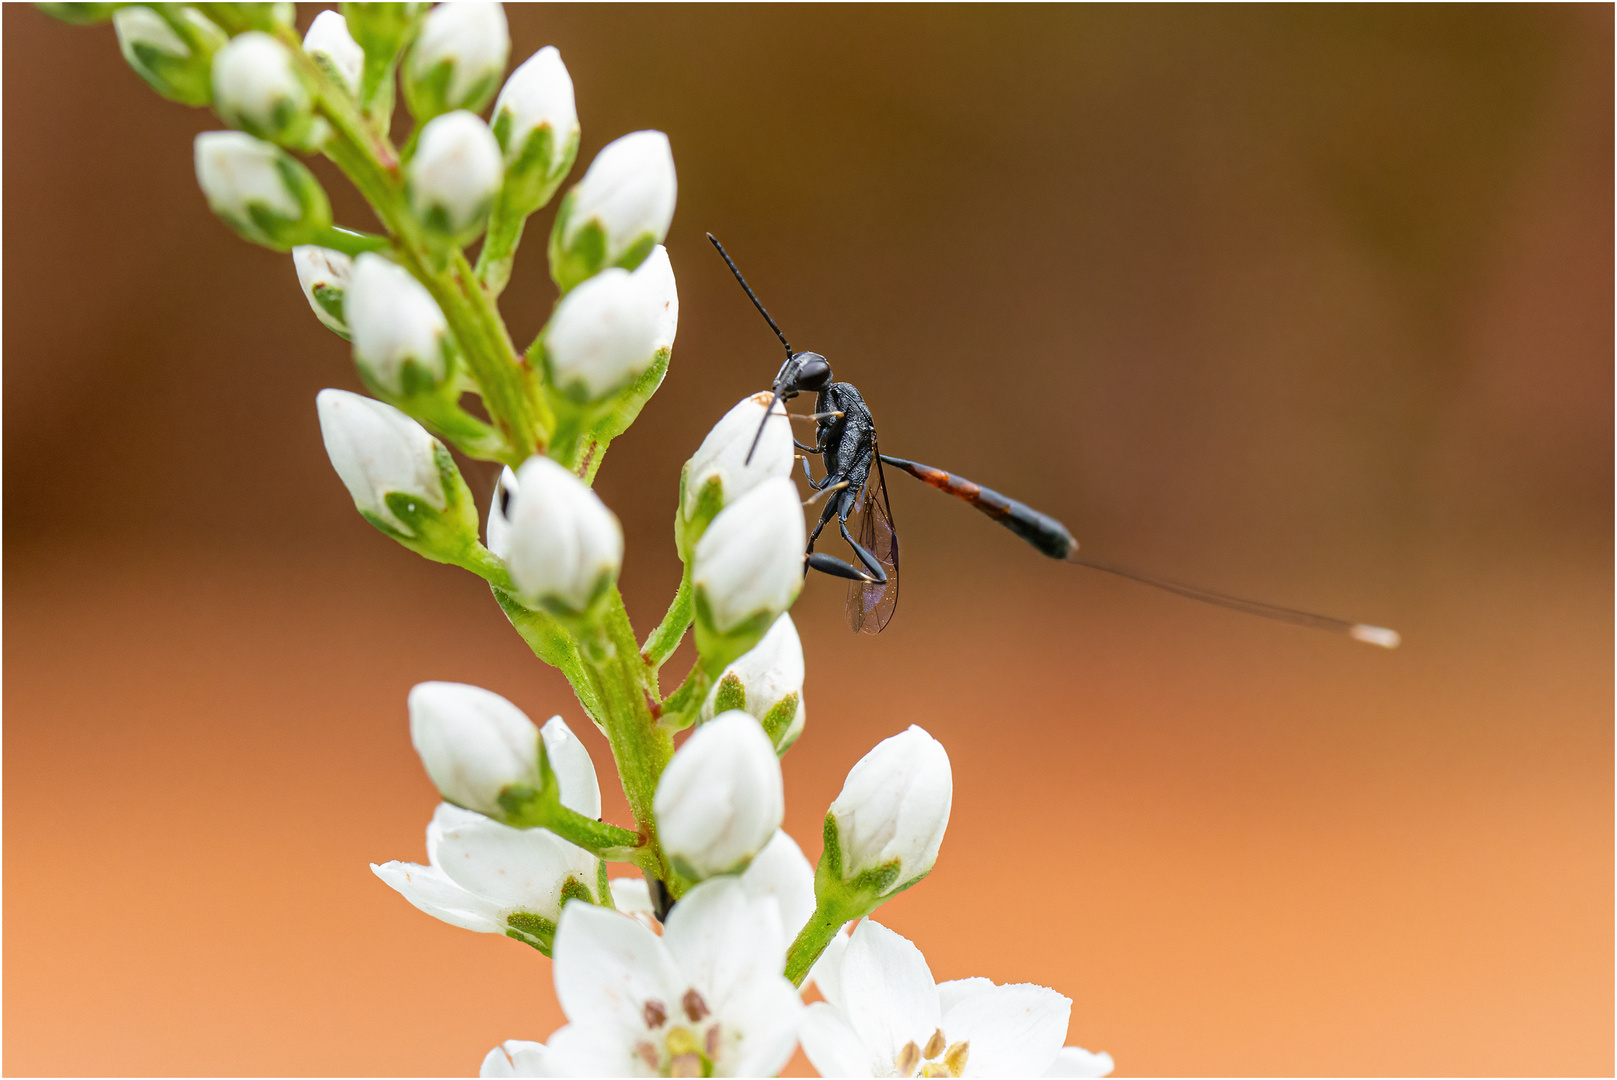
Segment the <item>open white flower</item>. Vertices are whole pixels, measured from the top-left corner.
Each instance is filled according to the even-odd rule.
[[[804,1051],[821,1075],[842,1077],[987,1076],[1040,1076],[1060,1062],[1072,1001],[1050,989],[1030,984],[996,985],[984,978],[935,983],[923,955],[910,941],[867,918],[853,932],[832,971],[819,982],[825,1001],[808,1007],[799,1033]]]
[[[478,932],[502,934],[549,952],[552,946],[556,924],[567,899],[598,900],[599,863],[591,854],[541,828],[517,829],[444,802],[437,809],[427,831],[428,865],[394,861],[370,867],[375,874],[420,910],[446,923]]]
[[[547,1067],[562,1076],[774,1076],[790,1059],[803,1006],[794,987],[782,974],[786,945],[777,903],[770,897],[752,898],[738,878],[724,877],[695,886],[673,908],[662,938],[626,914],[570,903],[562,913],[553,951],[556,992],[569,1023],[551,1036],[546,1047]]]

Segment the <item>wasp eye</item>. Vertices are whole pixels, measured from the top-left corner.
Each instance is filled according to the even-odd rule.
[[[815,391],[821,390],[831,382],[832,372],[828,361],[818,354],[804,354],[804,358],[800,363],[793,381],[796,387],[801,390]]]

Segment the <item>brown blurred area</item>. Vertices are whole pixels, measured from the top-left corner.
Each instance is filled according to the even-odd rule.
[[[895,474],[890,490],[905,549],[903,602],[880,638],[847,634],[837,585],[812,580],[795,610],[809,663],[807,733],[785,761],[789,829],[816,858],[820,817],[850,765],[878,739],[919,722],[951,751],[955,814],[934,875],[877,915],[923,948],[936,975],[1051,984],[1074,999],[1069,1041],[1114,1053],[1121,1074],[1609,1074],[1613,1071],[1612,320],[1613,17],[1611,7],[511,7],[515,60],[555,43],[576,80],[586,161],[609,139],[648,126],[672,136],[681,198],[669,241],[683,320],[668,381],[600,471],[598,486],[628,534],[624,592],[644,632],[679,576],[670,531],[679,467],[724,409],[773,375],[779,349],[701,235],[720,235],[797,347],[821,350],[873,405],[885,450],[958,471],[1063,517],[1091,553],[1237,592],[1398,627],[1406,644],[1393,654],[1203,606],[1043,559],[963,506]],[[10,4],[4,12],[4,1068],[23,1074],[468,1074],[499,1039],[544,1038],[560,1023],[547,960],[510,940],[467,933],[422,916],[370,875],[366,862],[419,858],[434,795],[409,748],[404,693],[427,678],[473,682],[586,728],[563,681],[530,657],[477,580],[393,546],[357,516],[321,451],[312,398],[325,385],[359,389],[345,350],[308,312],[287,257],[245,245],[209,214],[191,175],[191,137],[216,119],[158,99],[122,64],[110,27],[74,28]],[[540,328],[554,298],[543,263],[543,211],[502,306],[520,345]],[[321,171],[342,222],[364,227],[368,212],[328,167]],[[588,731],[612,818],[627,820],[603,742]]]

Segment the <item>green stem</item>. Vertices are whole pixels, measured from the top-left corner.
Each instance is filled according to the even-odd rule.
[[[439,305],[480,388],[486,408],[507,444],[493,459],[515,466],[542,449],[554,421],[523,358],[518,356],[491,297],[478,282],[463,254],[456,249],[446,263],[427,241],[421,225],[408,203],[399,155],[384,134],[365,120],[345,88],[338,86],[303,52],[295,31],[282,28],[280,38],[293,52],[316,88],[321,113],[335,129],[324,150],[371,205],[392,238],[396,257],[428,290]]]
[[[497,297],[502,293],[509,280],[516,252],[522,237],[527,215],[517,213],[508,200],[506,190],[502,188],[495,200],[490,216],[488,227],[476,266],[477,278],[492,296]]]
[[[367,252],[376,252],[388,250],[391,246],[391,242],[388,238],[377,235],[330,225],[317,240],[318,245],[354,256]]]
[[[647,639],[641,650],[642,658],[649,669],[652,682],[656,685],[658,672],[680,643],[692,622],[693,608],[690,566],[686,564],[678,589],[662,621]]]
[[[603,859],[625,862],[639,862],[639,853],[645,842],[641,834],[590,818],[558,802],[550,804],[536,803],[532,811],[510,821],[511,825],[521,828],[542,827]]]
[[[796,986],[800,986],[815,962],[845,923],[860,916],[860,911],[847,909],[839,902],[819,900],[813,914],[789,948],[786,959],[785,975]]]

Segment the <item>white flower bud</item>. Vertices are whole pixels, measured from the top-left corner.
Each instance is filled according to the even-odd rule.
[[[344,306],[356,361],[368,378],[390,393],[402,395],[441,383],[447,374],[454,348],[446,320],[430,293],[406,269],[375,253],[363,253],[355,261],[351,282],[345,297]]]
[[[184,38],[155,8],[141,5],[125,5],[110,13],[122,55],[139,76],[166,98],[197,107],[212,101],[212,62],[214,54],[229,41],[224,32],[193,7],[173,8],[191,40]]]
[[[482,226],[504,175],[500,149],[488,126],[472,112],[457,110],[438,116],[423,126],[416,152],[407,168],[409,201],[427,229],[457,244],[470,241]]]
[[[445,800],[501,821],[506,816],[498,798],[505,789],[518,786],[536,790],[542,786],[539,762],[540,732],[527,716],[503,697],[473,685],[429,681],[413,687],[408,698],[411,739],[428,774]]]
[[[947,825],[952,802],[952,775],[948,756],[942,745],[914,724],[904,732],[882,741],[854,766],[828,814],[835,827],[841,865],[830,868],[845,883],[867,873],[877,895],[887,895],[927,874],[934,864]]]
[[[648,296],[648,301],[655,315],[657,328],[654,338],[656,351],[671,350],[677,333],[679,307],[676,283],[666,248],[659,243],[632,273],[632,278],[641,284]]]
[[[518,471],[515,497],[510,504],[507,563],[512,580],[524,600],[560,616],[585,617],[602,601],[618,574],[624,552],[621,524],[596,494],[569,470],[548,458],[536,456],[526,461]]]
[[[349,332],[344,315],[345,297],[353,270],[352,257],[338,251],[313,245],[300,245],[291,251],[299,283],[314,313],[323,324],[346,338]]]
[[[509,552],[510,520],[509,514],[514,505],[517,488],[516,474],[507,466],[502,469],[494,491],[487,520],[485,546],[491,553],[502,559],[506,558]]]
[[[781,613],[759,643],[729,666],[712,688],[702,710],[703,720],[730,709],[742,709],[759,721],[779,752],[784,752],[800,734],[806,719],[802,696],[805,668],[800,638],[789,613]]]
[[[198,181],[212,210],[245,239],[282,251],[313,240],[331,224],[331,209],[323,191],[308,169],[272,144],[242,132],[201,132],[194,141],[194,162]]]
[[[683,513],[686,522],[696,519],[705,494],[709,514],[718,511],[772,477],[790,478],[795,459],[792,430],[783,402],[775,401],[770,420],[759,437],[759,429],[772,396],[768,391],[748,396],[727,412],[710,431],[685,467]]]
[[[660,843],[679,874],[694,880],[741,871],[773,838],[784,814],[783,783],[778,757],[757,722],[744,712],[734,711],[722,714],[693,732],[672,758],[658,782],[654,803]]]
[[[675,208],[678,187],[668,136],[657,130],[633,132],[608,144],[597,155],[581,181],[570,191],[558,214],[551,237],[552,274],[564,292],[608,266],[637,266],[652,247],[665,239]]]
[[[547,45],[515,69],[501,90],[494,109],[493,129],[503,149],[507,166],[518,166],[530,149],[530,139],[541,130],[549,132],[543,144],[549,156],[530,163],[545,177],[554,175],[570,162],[569,145],[575,146],[580,133],[573,84],[557,48]]]
[[[777,477],[765,480],[719,513],[695,545],[692,580],[696,595],[698,646],[707,657],[702,635],[705,628],[722,635],[756,619],[759,637],[778,614],[788,609],[801,587],[806,536],[801,505],[796,488],[789,479]]]
[[[296,72],[291,51],[270,34],[254,30],[234,36],[213,58],[212,82],[215,109],[226,122],[261,138],[288,145],[303,147],[317,145],[324,137],[317,134],[311,95]]]
[[[480,111],[493,96],[510,53],[509,27],[501,4],[472,0],[440,4],[427,11],[404,71],[405,92],[413,114],[420,123],[457,108]]]
[[[345,17],[337,11],[328,10],[318,13],[303,40],[304,49],[317,62],[327,66],[329,73],[340,82],[357,98],[359,94],[365,59],[364,51],[350,34]]]
[[[597,400],[622,386],[648,367],[655,358],[660,327],[658,301],[642,281],[620,267],[603,271],[565,295],[544,331],[543,354],[553,384],[576,401]]]
[[[406,536],[414,532],[392,512],[385,499],[389,493],[398,493],[419,500],[436,510],[445,510],[449,500],[441,476],[437,441],[418,423],[393,406],[343,390],[325,388],[317,396],[317,407],[323,440],[332,465],[351,494],[358,509],[369,518],[377,518]]]

